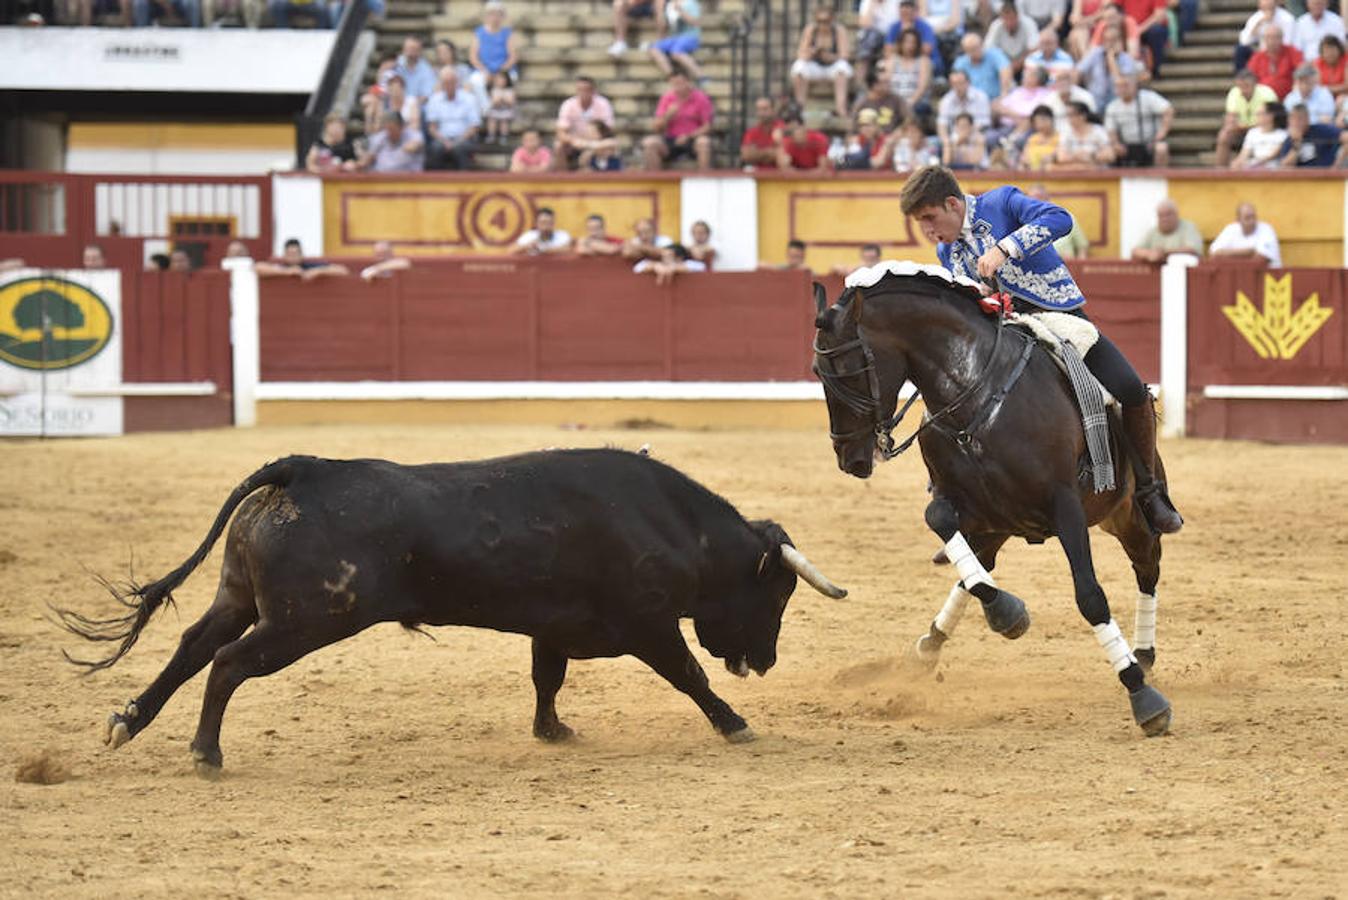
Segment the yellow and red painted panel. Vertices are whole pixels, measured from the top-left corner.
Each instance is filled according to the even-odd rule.
[[[884,177],[819,178],[770,176],[758,178],[760,256],[766,263],[783,263],[787,241],[800,240],[807,244],[807,263],[816,271],[855,265],[861,244],[879,243],[884,257],[910,259],[921,262],[936,262],[935,249],[900,212],[899,197],[905,179]],[[1091,257],[1117,257],[1120,248],[1117,228],[1119,185],[1116,175],[1100,178],[1054,179],[1045,183],[1052,199],[1070,210],[1091,243]],[[1008,182],[990,177],[972,177],[960,182],[968,193],[981,193]],[[1035,183],[1034,179],[1012,182],[1026,190]]]
[[[1291,178],[1215,177],[1204,174],[1172,174],[1169,178],[1169,195],[1178,205],[1182,218],[1194,221],[1209,244],[1225,226],[1235,220],[1236,207],[1241,201],[1255,204],[1260,219],[1273,224],[1279,237],[1283,264],[1287,266],[1342,266],[1344,259],[1344,180],[1335,178]]]
[[[426,256],[505,253],[522,233],[532,227],[534,210],[548,206],[556,212],[557,226],[576,236],[583,233],[585,218],[592,213],[604,216],[609,234],[628,236],[637,218],[655,218],[659,233],[675,236],[679,227],[680,184],[676,179],[616,178],[600,180],[560,179],[489,179],[471,176],[462,178],[372,179],[326,178],[323,185],[325,254],[333,256],[367,256],[374,241],[391,240],[401,254]]]

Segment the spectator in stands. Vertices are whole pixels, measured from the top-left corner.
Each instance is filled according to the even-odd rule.
[[[1116,97],[1105,109],[1104,124],[1112,143],[1116,165],[1130,167],[1168,166],[1170,158],[1167,138],[1173,124],[1174,112],[1172,104],[1155,91],[1139,88],[1136,76],[1121,76],[1115,80]]]
[[[518,79],[519,44],[518,36],[510,26],[506,25],[506,8],[500,0],[488,0],[483,7],[483,22],[474,30],[469,59],[474,70],[471,80],[472,87],[479,94],[487,93],[492,76],[498,72],[507,72],[514,84]]]
[[[622,254],[624,258],[633,260],[646,259],[659,260],[662,255],[661,251],[674,242],[668,236],[658,234],[655,222],[650,218],[643,218],[636,221],[634,228],[634,234],[623,243]]]
[[[521,144],[511,156],[509,171],[513,173],[541,173],[551,170],[554,165],[552,151],[542,144],[541,136],[537,130],[531,128],[522,135]]]
[[[1026,58],[1025,64],[1041,67],[1053,78],[1060,72],[1066,72],[1070,74],[1075,71],[1076,61],[1060,45],[1058,36],[1055,30],[1045,29],[1040,31],[1036,50]]]
[[[1071,215],[1072,227],[1067,234],[1053,242],[1054,250],[1064,259],[1084,259],[1088,257],[1090,243],[1074,215]],[[1037,200],[1047,202],[1051,200],[1050,194],[1043,184],[1039,183],[1032,186],[1027,194]]]
[[[1177,205],[1167,197],[1156,208],[1157,222],[1144,236],[1131,253],[1132,260],[1143,262],[1164,263],[1171,254],[1187,253],[1200,257],[1204,254],[1204,245],[1200,231],[1194,223],[1180,218]]]
[[[1313,123],[1311,114],[1305,105],[1294,105],[1288,111],[1288,136],[1280,150],[1279,168],[1315,167],[1329,167],[1333,165],[1340,145],[1341,133],[1339,128],[1332,124]]]
[[[448,66],[441,70],[441,87],[427,102],[423,113],[429,140],[426,153],[426,168],[465,170],[472,168],[472,154],[482,121],[481,111],[475,98],[469,90],[459,84],[454,69]]]
[[[1253,203],[1243,202],[1238,205],[1236,212],[1236,221],[1226,225],[1209,246],[1209,252],[1212,257],[1231,258],[1262,259],[1272,268],[1282,268],[1278,236],[1272,226],[1259,220]]]
[[[372,133],[379,127],[379,123],[386,112],[398,112],[407,127],[414,130],[420,130],[422,119],[422,101],[406,92],[405,82],[402,76],[395,71],[387,78],[382,94],[375,96],[374,101],[367,110],[366,135]]]
[[[535,212],[534,227],[520,235],[511,251],[515,255],[555,255],[568,253],[572,248],[571,236],[565,231],[555,227],[555,213],[550,207],[540,207]]]
[[[355,151],[346,136],[346,121],[340,114],[334,113],[325,117],[322,136],[312,144],[306,156],[306,168],[309,172],[317,174],[341,171],[352,171],[356,169]]]
[[[864,85],[869,83],[871,74],[875,71],[885,53],[886,39],[889,29],[899,18],[899,0],[860,0],[858,11],[858,22],[859,28],[856,39],[856,74],[858,84]]]
[[[241,240],[237,239],[233,239],[229,243],[224,254],[224,258],[229,259],[234,258],[251,259],[251,253],[245,243]]]
[[[1294,71],[1294,86],[1284,99],[1284,104],[1289,110],[1298,106],[1305,106],[1310,117],[1310,123],[1318,125],[1333,125],[1337,105],[1334,97],[1328,90],[1317,84],[1317,69],[1312,63],[1304,63]]]
[[[931,109],[928,98],[932,82],[932,67],[929,55],[923,52],[920,36],[915,29],[909,29],[900,33],[895,53],[889,57],[881,67],[880,80],[888,84],[893,95],[902,101],[903,105],[924,117],[929,116]]]
[[[851,170],[868,170],[872,168],[872,159],[879,156],[885,137],[877,125],[878,115],[872,110],[867,110],[860,114],[856,132],[848,136],[844,143],[844,156],[840,168]]]
[[[653,19],[657,27],[659,36],[663,38],[665,30],[664,0],[614,0],[613,5],[614,29],[615,39],[608,51],[610,55],[619,56],[629,49],[627,42],[630,19]]]
[[[152,24],[183,24],[196,28],[202,27],[202,20],[200,0],[131,0],[133,26],[138,27],[148,27]],[[326,9],[317,8],[320,27],[330,27],[327,21]],[[277,19],[277,27],[289,27],[281,21]],[[286,2],[280,2],[280,6],[288,6]]]
[[[983,132],[991,126],[991,106],[988,96],[982,91],[972,86],[967,72],[962,69],[953,69],[949,78],[949,89],[942,98],[938,106],[937,127],[938,137],[943,145],[949,141],[952,133],[955,119],[958,115],[967,113],[971,116],[976,130]]]
[[[1089,119],[1089,110],[1084,104],[1074,103],[1070,109],[1067,128],[1062,131],[1053,169],[1080,169],[1103,168],[1114,162],[1114,151],[1107,133],[1102,126],[1092,123]]]
[[[671,162],[686,156],[694,156],[699,170],[709,170],[711,166],[711,140],[709,135],[714,115],[712,103],[706,94],[693,86],[687,74],[676,70],[668,79],[669,89],[660,99],[652,125],[653,133],[642,140],[643,163],[647,170],[659,170],[665,162]]]
[[[1123,37],[1123,44],[1126,52],[1135,62],[1139,62],[1144,58],[1141,46],[1141,31],[1136,21],[1126,15],[1121,6],[1116,3],[1110,3],[1103,7],[1101,20],[1097,23],[1092,33],[1090,43],[1091,47],[1101,46],[1105,41],[1104,34],[1109,27],[1116,26]]]
[[[894,93],[888,80],[877,76],[868,87],[866,93],[859,97],[852,110],[853,122],[857,120],[861,112],[867,109],[873,109],[877,114],[877,122],[883,132],[890,133],[907,117],[907,108],[903,100]]]
[[[168,270],[170,265],[170,259],[168,255],[163,253],[154,253],[149,256],[146,271],[160,272]]]
[[[1068,52],[1078,60],[1083,58],[1092,45],[1092,38],[1098,25],[1103,20],[1106,7],[1110,4],[1105,0],[1072,0],[1072,8],[1069,18],[1071,28],[1068,38]]]
[[[899,38],[905,30],[914,30],[918,32],[924,51],[930,56],[934,76],[943,75],[946,70],[945,63],[938,46],[938,37],[932,26],[926,21],[919,17],[916,0],[899,0],[899,19],[891,25],[886,35],[885,57],[890,57],[896,52]]]
[[[966,34],[960,43],[964,53],[956,59],[952,67],[952,72],[964,72],[972,85],[983,93],[989,100],[993,100],[1010,90],[1012,82],[1012,67],[1009,58],[997,47],[985,47],[982,38],[975,34]]]
[[[422,41],[415,37],[407,37],[403,43],[402,54],[397,58],[394,70],[402,79],[406,90],[406,94],[419,102],[423,102],[437,89],[437,80],[436,71],[424,57]]]
[[[642,259],[633,266],[633,273],[651,273],[655,275],[657,285],[669,284],[679,272],[705,272],[707,268],[706,264],[692,257],[690,251],[683,245],[675,243],[663,249],[659,260]]]
[[[1150,70],[1153,78],[1157,77],[1164,61],[1169,38],[1169,0],[1119,0],[1124,15],[1137,22],[1141,37],[1141,42],[1148,48],[1150,57]]]
[[[1249,67],[1261,84],[1269,86],[1280,99],[1286,96],[1292,89],[1293,73],[1303,62],[1300,52],[1294,47],[1284,44],[1282,29],[1274,23],[1265,26],[1263,37],[1264,41],[1262,48],[1249,59]]]
[[[1225,103],[1225,115],[1223,125],[1217,137],[1215,165],[1223,169],[1229,165],[1232,149],[1241,145],[1248,130],[1254,126],[1258,113],[1269,103],[1276,103],[1278,98],[1272,89],[1259,83],[1253,73],[1246,68],[1236,74],[1233,87],[1228,92]]]
[[[1097,112],[1094,97],[1088,90],[1076,84],[1071,73],[1061,71],[1054,76],[1052,86],[1053,92],[1045,102],[1054,115],[1055,127],[1060,130],[1067,127],[1068,117],[1072,103],[1084,103],[1093,115]]]
[[[855,265],[836,264],[830,270],[830,274],[838,276],[846,276],[859,269],[873,266],[879,264],[881,257],[881,249],[878,244],[868,243],[859,248],[859,264]]]
[[[960,0],[924,0],[920,12],[922,21],[933,31],[938,53],[943,57],[947,55],[953,57],[953,51],[964,31],[965,3]],[[986,29],[986,22],[991,20],[992,11],[989,10],[985,21],[979,23],[980,29]],[[944,67],[939,71],[944,72]]]
[[[397,172],[423,172],[425,160],[425,149],[421,133],[405,126],[401,116],[395,112],[385,113],[381,120],[380,129],[369,138],[365,152],[358,160],[358,168],[378,173]]]
[[[413,266],[410,259],[395,255],[392,244],[386,240],[375,241],[372,250],[374,262],[361,270],[358,276],[363,280],[368,282],[378,278],[390,278],[394,272],[408,270]]]
[[[650,54],[659,69],[667,76],[673,72],[676,65],[691,78],[700,81],[702,77],[700,69],[693,55],[700,46],[701,28],[701,14],[700,0],[665,0],[665,18],[670,34],[653,42],[650,47]]]
[[[1013,77],[1019,79],[1025,60],[1037,47],[1039,36],[1038,26],[1027,16],[1022,16],[1016,2],[1004,0],[997,18],[988,29],[985,42],[987,47],[999,49],[1010,61]]]
[[[932,145],[935,140],[926,135],[917,119],[910,118],[890,134],[881,148],[879,156],[873,159],[873,165],[877,168],[892,168],[897,172],[902,173],[914,171],[925,166],[937,163],[940,159],[939,149],[934,149]]]
[[[1327,0],[1306,0],[1307,11],[1297,18],[1293,34],[1293,39],[1290,43],[1298,49],[1306,60],[1313,61],[1319,57],[1323,41],[1327,37],[1332,37],[1341,42],[1345,39],[1345,22],[1338,14],[1327,9]]]
[[[988,167],[987,141],[983,134],[975,128],[973,116],[967,113],[959,113],[955,118],[949,140],[942,143],[942,163],[948,168],[956,170],[984,169]]]
[[[771,99],[767,97],[759,97],[755,102],[755,123],[745,130],[741,143],[740,152],[741,162],[747,168],[763,170],[776,168],[782,137],[783,123],[777,116]]]
[[[1047,31],[1057,34],[1065,25],[1070,6],[1069,0],[1020,0],[1016,4],[1021,15],[1031,21],[1039,33]]]
[[[1258,8],[1249,18],[1240,33],[1234,55],[1234,67],[1236,71],[1247,67],[1250,59],[1262,43],[1267,25],[1277,25],[1282,32],[1283,43],[1287,45],[1295,45],[1296,18],[1280,6],[1279,0],[1258,0]]]
[[[460,60],[457,47],[450,39],[442,38],[437,40],[434,48],[435,58],[433,68],[437,73],[447,66],[452,66],[458,76],[460,85],[469,85],[474,70],[470,65]]]
[[[1055,158],[1060,136],[1055,124],[1055,117],[1052,110],[1046,105],[1039,105],[1031,114],[1030,132],[1026,139],[1019,156],[1019,169],[1031,171],[1043,171],[1049,168]]]
[[[1345,78],[1345,54],[1343,41],[1335,37],[1327,36],[1322,40],[1318,57],[1313,63],[1317,71],[1320,83],[1337,99],[1348,92],[1348,82]]]
[[[802,120],[798,117],[788,123],[784,131],[781,149],[778,158],[778,168],[784,170],[802,170],[824,172],[832,170],[833,162],[829,158],[829,139],[821,132],[808,128]]]
[[[609,100],[597,92],[595,80],[583,75],[576,79],[574,95],[563,101],[559,108],[557,121],[555,162],[559,169],[565,169],[577,163],[582,152],[594,150],[601,141],[605,140],[595,126],[601,122],[611,130],[614,125],[614,112]]]
[[[785,270],[799,270],[809,272],[810,269],[806,262],[807,246],[802,240],[794,239],[788,242],[786,250],[786,261],[783,265],[776,267]]]
[[[709,272],[712,268],[717,251],[711,244],[711,229],[709,224],[702,220],[697,220],[690,226],[690,242],[686,245],[692,259],[702,262]]]
[[[599,138],[591,148],[581,152],[579,159],[579,167],[595,172],[616,172],[623,168],[622,159],[618,152],[618,143],[615,133],[603,121],[595,121],[594,126]]]
[[[494,74],[491,78],[488,104],[483,113],[486,123],[486,141],[492,143],[505,143],[509,140],[511,126],[516,114],[516,95],[509,72],[502,71]]]
[[[91,243],[84,247],[82,253],[82,267],[85,269],[103,269],[108,267],[105,255],[101,245]]]
[[[1022,143],[1028,134],[1031,116],[1036,109],[1046,102],[1054,91],[1044,83],[1044,71],[1036,66],[1026,66],[1023,71],[1023,84],[1015,88],[991,104],[994,114],[1000,118],[1004,126],[1010,128],[1012,138],[1017,144]]]
[[[1109,23],[1103,33],[1103,44],[1091,49],[1078,65],[1078,73],[1082,84],[1091,94],[1097,110],[1103,110],[1113,98],[1114,79],[1120,76],[1137,76],[1142,70],[1135,60],[1126,52],[1118,25]]]
[[[132,0],[74,0],[78,13],[78,24],[84,27],[89,27],[95,24],[95,18],[104,19],[108,17],[115,17],[113,24],[122,27],[131,25],[132,9]]]
[[[590,214],[585,221],[585,233],[576,241],[575,249],[578,256],[616,256],[622,253],[624,241],[619,237],[607,235],[604,217],[598,214]]]
[[[1280,103],[1272,102],[1263,107],[1256,116],[1256,124],[1245,133],[1240,152],[1231,164],[1231,169],[1263,169],[1276,168],[1279,162],[1282,148],[1288,136],[1286,129],[1287,119],[1285,109]]]
[[[295,238],[285,240],[282,256],[278,259],[260,261],[255,264],[255,271],[261,277],[298,277],[306,282],[320,277],[337,276],[346,276],[350,272],[344,265],[327,263],[322,260],[307,258],[303,254],[300,241]]]
[[[806,106],[810,81],[830,81],[833,85],[835,115],[845,120],[848,115],[849,86],[854,71],[847,59],[850,54],[846,30],[835,21],[831,4],[820,3],[815,6],[812,21],[803,28],[798,42],[796,58],[791,67],[790,72],[796,103],[802,109]]]
[[[168,269],[170,271],[182,273],[191,273],[196,267],[195,263],[191,255],[185,249],[179,248],[173,250],[170,255]]]

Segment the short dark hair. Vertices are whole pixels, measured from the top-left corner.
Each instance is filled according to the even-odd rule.
[[[1050,118],[1055,118],[1053,110],[1048,105],[1040,104],[1033,109],[1031,115],[1031,119],[1042,116],[1046,116]]]
[[[806,245],[804,241],[797,239],[793,239],[788,242],[787,247],[789,249],[797,249],[802,251],[806,250]]]
[[[544,214],[555,217],[555,211],[550,207],[545,206],[539,207],[535,210],[535,219]]]
[[[1257,77],[1253,71],[1247,67],[1237,71],[1234,76],[1235,80],[1257,80]]]
[[[289,238],[284,243],[283,247],[287,249],[293,246],[297,249],[302,249],[301,242],[296,238]]]
[[[158,270],[168,270],[170,263],[170,257],[162,253],[155,253],[150,256],[150,260]]]
[[[870,251],[876,253],[877,255],[881,253],[881,249],[878,243],[866,243],[861,246],[860,251],[863,253]]]
[[[675,257],[681,261],[685,261],[691,258],[691,253],[683,244],[677,243],[673,243],[667,247]]]
[[[974,121],[973,116],[967,112],[960,112],[954,119],[955,122],[966,121],[972,125]]]
[[[1327,46],[1335,46],[1341,53],[1344,49],[1344,43],[1334,35],[1326,35],[1320,42],[1319,47],[1322,51]]]
[[[597,221],[602,225],[605,221],[603,216],[594,212],[593,214],[588,215],[586,221]]]
[[[1089,118],[1091,112],[1089,106],[1082,101],[1073,101],[1068,104],[1068,106],[1072,112],[1078,113],[1084,117]]]
[[[596,87],[596,83],[595,79],[587,75],[581,74],[576,77],[576,82],[583,82],[592,87]]]
[[[901,191],[900,200],[901,210],[905,216],[910,216],[922,209],[933,206],[942,206],[947,197],[963,198],[963,191],[954,174],[942,165],[930,165],[922,168],[909,177]]]

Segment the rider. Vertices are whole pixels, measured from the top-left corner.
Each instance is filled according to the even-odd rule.
[[[901,189],[902,213],[916,219],[927,239],[937,243],[939,260],[951,272],[977,281],[995,278],[1001,289],[1010,295],[1017,312],[1066,311],[1084,318],[1085,299],[1052,243],[1070,232],[1073,223],[1070,214],[1060,206],[1028,197],[1014,186],[1003,186],[978,196],[964,194],[952,171],[935,164],[916,171]],[[1136,497],[1144,516],[1157,533],[1178,532],[1183,520],[1167,499],[1164,483],[1155,478],[1155,416],[1150,392],[1126,358],[1103,333],[1083,358],[1088,368],[1123,406],[1122,423],[1145,471],[1138,474]]]

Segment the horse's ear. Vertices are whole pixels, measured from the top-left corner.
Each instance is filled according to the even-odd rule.
[[[853,289],[854,292],[852,302],[848,305],[847,310],[849,318],[854,322],[859,324],[861,320],[863,311],[864,293],[859,287]]]
[[[823,285],[817,281],[813,283],[813,293],[816,310],[817,319],[821,317],[827,305],[827,294]]]

